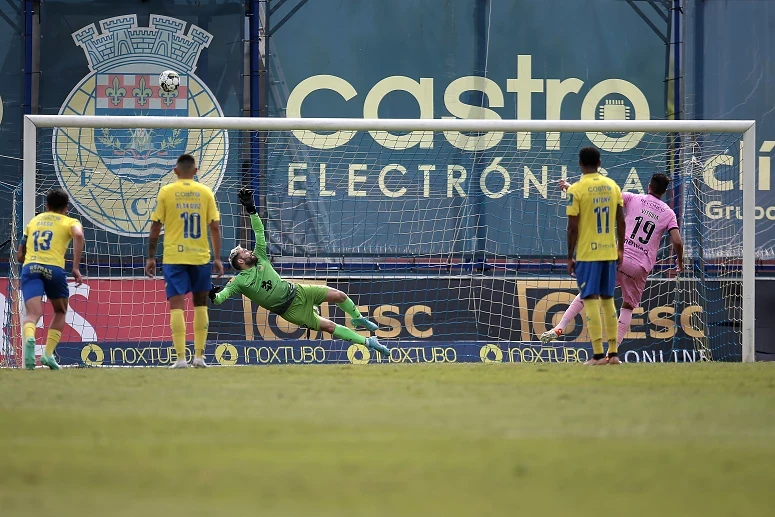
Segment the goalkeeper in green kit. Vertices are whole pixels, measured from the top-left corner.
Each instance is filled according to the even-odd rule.
[[[377,330],[378,326],[361,315],[354,303],[346,294],[338,290],[324,286],[295,284],[282,279],[274,269],[268,258],[263,224],[256,212],[252,190],[243,187],[238,193],[239,201],[250,215],[251,223],[255,235],[256,245],[253,252],[238,246],[231,250],[229,260],[233,268],[240,272],[225,287],[213,287],[208,295],[215,304],[220,304],[235,293],[240,293],[267,310],[279,315],[288,322],[314,330],[327,332],[335,337],[352,343],[364,345],[386,356],[390,354],[389,349],[378,341],[376,337],[366,338],[352,330],[321,317],[316,312],[314,308],[324,302],[334,303],[352,318],[353,325],[357,328],[364,328],[370,331]]]

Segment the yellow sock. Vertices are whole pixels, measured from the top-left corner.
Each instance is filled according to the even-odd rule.
[[[35,338],[36,330],[36,323],[27,322],[23,324],[23,328],[24,336],[25,340],[29,338]]]
[[[55,349],[59,342],[61,338],[61,331],[50,329],[48,329],[45,351],[46,356],[52,356]]]
[[[593,299],[589,298],[584,300],[584,307],[587,324],[587,328],[592,344],[594,355],[603,354],[602,335],[602,324],[600,312],[601,303],[599,299]]]
[[[618,333],[618,318],[613,298],[602,299],[601,302],[603,313],[603,322],[608,343],[608,353],[611,354],[618,353],[617,335]]]
[[[173,345],[176,351],[178,360],[185,359],[185,347],[186,327],[184,313],[183,309],[170,309],[170,326],[172,335]]]
[[[194,318],[193,322],[194,332],[194,339],[195,357],[203,357],[208,331],[209,319],[207,306],[194,307]]]

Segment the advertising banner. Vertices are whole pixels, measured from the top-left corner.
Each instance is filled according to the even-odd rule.
[[[133,347],[153,348],[163,341],[169,340],[169,311],[162,279],[87,279],[80,287],[69,281],[69,305],[58,353],[67,356],[67,350],[78,343],[131,343]],[[245,339],[244,321],[241,301],[232,299],[219,306],[210,308],[210,333],[223,339]],[[8,334],[13,318],[18,318],[19,310],[14,289],[9,289],[8,279],[0,279],[0,306],[5,308],[1,343],[5,345],[0,355],[10,355],[14,349],[20,350],[21,343]],[[38,344],[37,354],[42,353],[47,331],[53,316],[52,304],[44,303],[44,313],[37,326],[36,340]],[[187,339],[193,340],[193,311],[190,298],[186,309]],[[18,329],[18,322],[13,326]]]
[[[504,342],[470,341],[437,342],[433,341],[405,342],[392,347],[390,357],[383,356],[361,345],[350,345],[339,341],[319,340],[286,340],[281,342],[237,341],[214,343],[208,348],[208,361],[215,366],[345,364],[488,363],[582,363],[592,356],[591,346],[587,343],[563,343],[543,345],[539,342]],[[160,343],[155,346],[138,347],[125,343],[110,343],[104,344],[88,343],[76,346],[69,346],[57,351],[61,364],[83,366],[169,366],[176,360],[175,352],[170,343]],[[700,349],[634,350],[626,347],[619,353],[622,360],[628,363],[694,362],[708,360],[707,355]],[[190,360],[193,356],[193,349],[189,345],[186,356]]]
[[[389,357],[381,355],[363,346],[328,340],[288,340],[280,342],[233,341],[208,344],[207,355],[210,364],[216,366],[344,364],[479,363],[582,363],[593,355],[590,343],[561,343],[544,345],[539,342],[508,342],[468,341],[438,342],[432,341],[406,342],[393,346]],[[99,343],[72,344],[56,349],[61,365],[86,367],[101,366],[133,367],[140,366],[170,366],[176,359],[176,354],[170,342],[161,342],[153,346],[138,346],[128,343]],[[627,363],[699,362],[710,359],[704,350],[669,348],[662,350],[635,350],[625,345],[620,352],[621,359]],[[193,358],[193,348],[188,346],[186,356],[189,361]]]
[[[218,364],[268,364],[352,362],[439,362],[481,361],[514,362],[569,362],[586,360],[590,347],[584,319],[580,314],[567,328],[562,340],[544,346],[537,338],[557,321],[576,293],[572,280],[454,279],[414,279],[344,279],[318,283],[344,290],[355,300],[361,312],[380,325],[375,335],[394,350],[390,358],[381,358],[362,346],[331,340],[329,335],[294,326],[243,298],[235,297],[219,306],[211,306],[207,355]],[[104,365],[160,365],[174,359],[169,336],[168,311],[162,279],[88,280],[80,287],[71,286],[70,306],[58,354],[66,364],[97,363]],[[642,307],[634,310],[631,328],[621,349],[628,361],[740,360],[740,349],[734,314],[726,309],[730,286],[688,284],[681,287],[674,282],[653,280],[649,282]],[[336,305],[324,303],[320,307],[320,315],[351,328],[350,320]],[[422,283],[423,289],[387,296],[387,286],[400,287],[401,282]],[[52,315],[48,307],[39,325],[38,343],[44,343],[44,331]],[[187,311],[189,349],[193,340],[191,307]],[[701,291],[707,296],[704,300],[688,294]],[[0,282],[0,292],[6,292],[7,285]]]
[[[270,116],[404,118],[640,120],[665,117],[666,44],[627,2],[544,2],[506,1],[388,2],[369,0],[354,4],[308,3],[270,34],[267,91]],[[498,255],[557,256],[565,252],[564,224],[555,224],[558,216],[564,217],[564,204],[554,186],[560,178],[577,175],[578,149],[593,143],[603,150],[603,164],[608,174],[628,191],[643,192],[653,172],[665,172],[671,144],[665,135],[588,133],[584,134],[416,133],[407,134],[297,131],[267,140],[267,200],[271,241],[278,253],[411,255],[485,252]],[[580,37],[579,27],[589,28],[594,37]],[[660,18],[658,29],[667,32],[666,22]]]
[[[775,192],[772,182],[772,165],[775,154],[775,51],[775,39],[772,21],[775,17],[775,2],[755,0],[737,0],[733,2],[718,0],[684,0],[683,7],[685,33],[684,37],[686,62],[683,66],[685,78],[684,118],[697,119],[740,119],[756,121],[756,161],[757,169],[756,192],[756,234],[757,254],[761,259],[775,259]],[[742,188],[737,179],[725,174],[721,188],[738,190]],[[741,216],[734,210],[714,214],[727,219],[736,219]]]

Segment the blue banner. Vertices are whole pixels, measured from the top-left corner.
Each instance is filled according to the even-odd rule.
[[[267,93],[269,116],[295,117],[533,119],[648,119],[665,117],[666,44],[627,2],[539,2],[509,1],[493,2],[449,1],[440,6],[432,2],[386,2],[371,0],[352,5],[317,2],[307,4],[270,35]],[[662,134],[656,140],[637,134],[422,134],[353,134],[343,131],[327,134],[300,131],[267,139],[266,197],[271,241],[277,253],[349,255],[487,254],[519,256],[555,256],[564,254],[565,235],[556,220],[563,202],[555,186],[560,178],[577,175],[578,148],[594,143],[604,151],[603,164],[611,177],[629,190],[644,192],[650,175],[668,167],[671,141]],[[280,11],[270,17],[269,28],[286,14]],[[659,20],[659,31],[668,32],[665,20]]]
[[[732,2],[717,0],[684,0],[685,46],[686,44],[684,119],[754,119],[757,125],[756,158],[757,162],[756,197],[756,242],[758,259],[775,260],[775,187],[772,183],[772,161],[775,156],[775,51],[772,21],[775,17],[775,3],[757,0],[739,0]],[[726,174],[714,185],[717,189],[740,190],[742,186],[734,174]],[[721,219],[736,219],[740,217],[738,210],[727,211],[726,207],[714,206],[712,215]],[[739,162],[735,158],[731,165],[737,166]]]
[[[543,345],[539,342],[427,341],[405,342],[392,348],[389,356],[383,356],[361,345],[351,345],[337,341],[285,340],[281,342],[247,341],[236,341],[208,343],[207,352],[211,365],[228,366],[306,364],[357,364],[438,363],[582,363],[592,356],[591,344],[585,343]],[[89,367],[102,366],[131,367],[170,366],[177,358],[171,343],[165,342],[154,346],[139,347],[129,343],[98,344],[94,343],[72,344],[64,342],[58,354],[61,365]],[[696,362],[710,359],[704,352],[693,349],[667,348],[655,350],[635,350],[624,346],[619,354],[624,362]],[[193,349],[189,347],[186,352],[188,361],[193,357]]]
[[[759,58],[772,47],[752,48],[753,40],[736,38],[737,30],[720,39],[699,37],[696,50],[681,37],[696,3],[689,2],[687,19],[655,2],[646,14],[631,2],[598,2],[450,1],[441,9],[434,3],[391,4],[374,0],[346,6],[322,2],[307,4],[288,18],[282,9],[270,16],[267,95],[269,116],[303,117],[617,120],[683,118],[762,118],[769,114],[771,88],[765,79],[769,65]],[[527,258],[563,256],[565,252],[562,199],[554,187],[558,179],[578,177],[577,150],[592,143],[603,151],[603,169],[627,191],[643,193],[653,172],[682,173],[665,199],[678,210],[689,255],[707,260],[741,255],[740,135],[681,135],[628,133],[544,134],[407,134],[298,131],[266,138],[266,201],[273,252],[287,255],[498,256]],[[707,66],[698,78],[689,72],[707,60],[708,48],[723,63],[726,37],[741,49],[732,66],[750,73],[726,73]],[[767,2],[745,2],[747,14],[734,13],[740,29],[753,18],[764,43],[767,39]],[[703,25],[726,23],[724,12],[737,10],[723,2],[698,2],[707,6]],[[766,244],[775,207],[766,202],[755,208],[761,226],[760,251]],[[759,188],[763,200],[769,187],[769,155],[759,158]],[[710,111],[699,112],[706,98],[724,98]],[[761,153],[771,153],[769,141],[760,139]],[[587,37],[579,37],[579,27],[590,28]]]

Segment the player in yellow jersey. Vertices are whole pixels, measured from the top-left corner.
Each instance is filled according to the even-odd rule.
[[[566,211],[568,218],[567,236],[568,254],[568,272],[576,277],[581,296],[584,302],[587,325],[593,349],[593,358],[584,364],[599,365],[610,363],[603,352],[602,335],[604,324],[612,358],[611,363],[618,364],[617,349],[618,320],[613,298],[616,280],[617,266],[623,259],[625,233],[625,222],[621,190],[614,181],[601,175],[598,171],[601,165],[599,150],[593,147],[585,147],[579,152],[579,163],[582,174],[581,180],[568,188],[568,204]],[[604,314],[602,322],[600,312],[601,306]]]
[[[21,276],[21,288],[25,303],[26,314],[23,322],[24,342],[24,362],[27,369],[35,369],[35,338],[36,326],[42,315],[43,309],[42,298],[45,293],[54,310],[54,316],[48,331],[45,350],[40,359],[41,364],[53,370],[59,370],[60,366],[55,359],[53,353],[60,340],[68,307],[69,290],[65,269],[65,255],[71,241],[74,241],[72,273],[77,286],[83,282],[79,267],[84,244],[84,236],[82,227],[79,221],[66,215],[69,203],[68,193],[60,189],[52,189],[46,196],[46,211],[32,218],[25,229],[21,244],[17,252],[17,260],[23,264]]]
[[[185,153],[178,158],[174,171],[179,180],[160,189],[150,231],[148,255],[145,270],[147,276],[153,279],[156,269],[155,255],[161,230],[165,226],[163,265],[166,292],[170,309],[170,326],[177,360],[170,368],[183,368],[188,366],[185,357],[186,324],[184,314],[186,293],[193,292],[194,316],[194,343],[195,355],[191,365],[202,368],[207,366],[204,359],[204,351],[209,322],[207,303],[209,291],[212,285],[210,264],[211,252],[207,234],[208,227],[214,255],[213,269],[219,278],[223,273],[223,266],[220,259],[221,241],[218,210],[212,190],[194,179],[197,170],[194,157]]]

